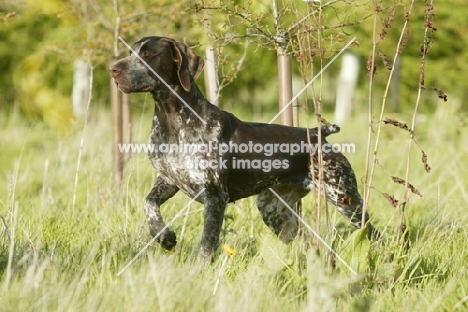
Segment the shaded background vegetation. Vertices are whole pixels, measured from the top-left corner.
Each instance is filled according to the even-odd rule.
[[[234,108],[248,118],[261,118],[262,112],[272,114],[276,109],[276,70],[275,31],[270,2],[254,1],[176,1],[89,1],[13,1],[7,0],[0,3],[0,71],[0,104],[5,112],[15,108],[30,117],[44,119],[51,126],[63,128],[71,117],[70,95],[72,90],[73,63],[76,58],[88,57],[94,69],[93,106],[109,106],[109,79],[107,68],[112,59],[116,25],[119,17],[118,34],[128,42],[133,42],[145,35],[171,36],[189,43],[202,56],[206,45],[210,43],[218,50],[220,78],[227,86],[221,90],[220,106],[228,110]],[[330,57],[353,37],[357,37],[356,44],[350,49],[361,57],[359,88],[354,103],[354,111],[366,111],[368,79],[365,67],[372,44],[374,1],[333,1],[321,11],[320,25],[309,22],[306,26],[297,24],[308,12],[306,3],[297,1],[282,1],[280,6],[281,27],[291,30],[286,35],[291,42],[306,27],[317,48],[311,52],[319,63],[319,56]],[[455,101],[463,104],[468,95],[467,60],[468,28],[462,10],[453,10],[464,5],[462,0],[436,2],[435,30],[430,51],[427,56],[426,86],[434,86],[443,90]],[[392,110],[400,112],[412,107],[418,82],[420,53],[424,23],[424,3],[417,0],[411,18],[409,38],[402,55],[397,98],[392,98]],[[379,40],[377,50],[392,59],[409,1],[378,1],[379,9],[378,29],[391,13],[395,17],[385,37]],[[336,76],[341,62],[336,62],[325,72],[323,102],[325,111],[333,109]],[[384,88],[387,76],[384,64],[377,58],[376,63],[377,72],[374,84],[378,91]],[[437,98],[425,92],[421,112],[428,113],[435,111]],[[300,82],[297,47],[291,44],[288,49],[295,54],[295,74]],[[137,95],[132,102],[137,108],[142,98]],[[123,44],[119,43],[120,55],[128,53]],[[319,26],[323,30],[319,38],[316,31]],[[242,57],[240,72],[236,70]],[[375,92],[377,98],[381,92]]]

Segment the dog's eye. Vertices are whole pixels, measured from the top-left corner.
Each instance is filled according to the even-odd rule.
[[[141,54],[142,57],[148,57],[152,55],[152,53],[148,51],[143,51]]]

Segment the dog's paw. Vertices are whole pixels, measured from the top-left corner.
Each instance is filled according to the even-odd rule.
[[[198,258],[197,257],[198,262],[205,266],[213,262],[214,260],[214,253],[215,253],[213,248],[209,248],[202,246],[201,247],[199,251]]]
[[[159,237],[155,240],[159,242],[164,249],[168,250],[172,250],[175,246],[177,244],[176,235],[172,230],[167,229],[162,233],[161,233]]]

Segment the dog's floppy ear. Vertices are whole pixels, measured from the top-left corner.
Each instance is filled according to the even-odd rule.
[[[203,69],[204,65],[204,60],[193,52],[187,44],[180,42],[171,42],[171,46],[173,47],[174,61],[177,66],[177,70],[180,83],[185,91],[190,91],[191,87],[191,77],[194,81],[198,77]]]

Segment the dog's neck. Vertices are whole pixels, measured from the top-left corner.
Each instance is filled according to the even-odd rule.
[[[164,132],[170,136],[178,134],[182,128],[186,128],[189,123],[198,128],[202,125],[202,121],[191,111],[193,110],[199,114],[206,109],[206,105],[212,105],[206,100],[196,84],[192,83],[191,90],[188,92],[184,90],[182,86],[178,85],[169,86],[178,94],[179,98],[170,90],[165,86],[159,86],[151,92],[153,98],[155,102],[155,109],[154,114],[153,127],[160,127],[164,129]],[[180,98],[184,99],[182,102]]]

